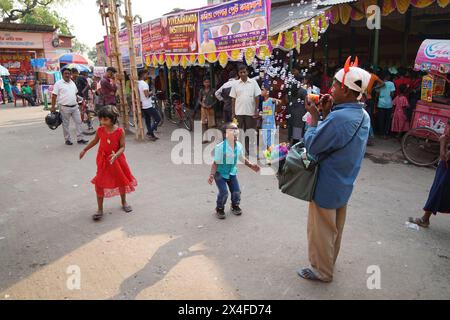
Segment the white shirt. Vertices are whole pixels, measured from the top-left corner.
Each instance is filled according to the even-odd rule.
[[[71,79],[70,82],[67,82],[63,79],[56,82],[53,88],[53,92],[52,93],[53,95],[57,95],[57,103],[58,105],[67,106],[74,106],[78,105],[77,100],[77,94],[78,90],[75,84]]]
[[[142,80],[141,79],[138,83],[139,90],[142,107],[143,109],[147,109],[153,107],[154,107],[153,100],[151,96],[147,98],[145,95],[145,91],[147,90],[150,91],[148,83]]]
[[[220,101],[223,101],[222,93],[224,89],[230,88],[232,87],[234,83],[240,81],[233,78],[231,78],[217,90],[215,94],[216,98]]]
[[[233,85],[229,96],[236,99],[235,108],[235,115],[241,115],[254,116],[256,112],[255,98],[261,95],[261,90],[257,82],[253,79],[249,78],[245,83],[241,79],[232,84]]]

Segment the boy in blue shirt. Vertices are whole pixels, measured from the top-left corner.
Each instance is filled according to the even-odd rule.
[[[233,123],[227,123],[222,130],[224,141],[215,147],[214,156],[214,160],[208,182],[211,186],[215,180],[219,193],[217,199],[216,214],[219,219],[225,219],[225,213],[224,209],[228,196],[228,189],[230,190],[232,203],[231,209],[234,214],[238,216],[242,215],[242,211],[239,206],[241,199],[241,192],[237,176],[237,164],[239,159],[243,159],[246,165],[254,171],[259,173],[260,167],[256,164],[252,164],[244,155],[243,147],[241,143],[237,141],[239,136],[239,130],[237,125]]]

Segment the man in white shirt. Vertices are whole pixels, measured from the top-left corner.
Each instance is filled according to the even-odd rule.
[[[155,142],[158,138],[154,133],[158,126],[161,120],[158,110],[156,108],[155,103],[153,97],[153,93],[150,89],[149,85],[147,82],[149,78],[149,73],[145,70],[141,70],[139,73],[139,80],[138,84],[143,113],[147,128],[147,138]],[[153,123],[151,122],[153,117]]]
[[[227,123],[232,122],[233,118],[232,117],[232,99],[230,96],[231,91],[233,84],[235,84],[239,79],[235,70],[230,71],[230,77],[228,81],[221,86],[216,92],[215,95],[218,100],[223,102],[224,103],[223,110],[223,118],[225,123]]]
[[[238,69],[240,80],[237,80],[233,85],[229,96],[232,98],[232,117],[237,118],[240,129],[244,129],[244,133],[248,130],[254,129],[256,133],[257,125],[257,119],[259,116],[258,105],[259,107],[259,99],[261,94],[261,90],[257,82],[253,79],[248,78],[248,71],[245,65],[241,64]],[[249,144],[246,140],[246,152],[249,153]]]
[[[75,124],[78,144],[87,144],[89,141],[84,140],[82,134],[82,125],[81,116],[77,101],[77,94],[78,90],[75,84],[71,79],[71,70],[67,68],[62,72],[63,79],[58,81],[53,87],[51,112],[56,112],[56,105],[59,105],[63,122],[63,132],[66,145],[72,145],[70,134],[70,119],[72,118]]]

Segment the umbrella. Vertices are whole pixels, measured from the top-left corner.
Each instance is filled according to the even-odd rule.
[[[89,63],[88,59],[84,57],[81,55],[73,53],[67,53],[69,54],[64,54],[61,56],[59,58],[60,63],[65,63],[70,64],[74,63],[77,64],[88,65]]]
[[[0,65],[0,76],[9,76],[10,74],[8,70],[9,69],[7,69],[4,67]]]
[[[72,63],[72,64],[65,65],[61,70],[68,69],[66,68],[72,69],[76,69],[80,72],[86,72],[90,73],[91,71],[88,67],[84,65],[76,64]]]

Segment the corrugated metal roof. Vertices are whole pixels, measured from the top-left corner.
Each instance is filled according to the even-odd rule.
[[[319,7],[330,6],[341,4],[357,2],[359,0],[319,0],[317,2],[319,6]]]
[[[319,15],[325,12],[328,7],[317,8],[317,4],[307,3],[309,4],[305,4],[297,6],[297,4],[292,5],[288,5],[277,7],[271,8],[271,16],[269,36],[273,36],[290,29],[310,19],[315,16]]]

